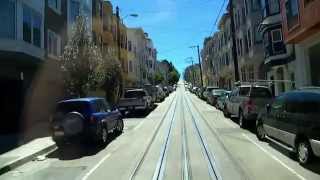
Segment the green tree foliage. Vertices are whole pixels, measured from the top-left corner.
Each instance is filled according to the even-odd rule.
[[[179,80],[180,78],[180,74],[175,70],[174,70],[170,72],[168,77],[168,81],[170,85],[176,84]]]
[[[116,104],[121,96],[122,95],[123,83],[123,76],[120,62],[116,59],[108,54],[105,53],[103,56],[103,62],[99,67],[100,77],[102,77],[102,82],[100,87],[106,92],[105,96],[106,100],[112,104]]]
[[[75,24],[71,37],[68,42],[65,48],[60,62],[60,66],[63,73],[65,87],[69,94],[74,96],[81,97],[87,96],[88,91],[97,88],[101,84],[102,78],[101,74],[98,69],[103,60],[101,52],[99,48],[93,43],[91,38],[89,35],[87,27],[87,22],[85,18],[79,15]]]
[[[163,83],[164,79],[164,77],[160,72],[156,72],[154,76],[155,83],[158,84],[159,84]]]

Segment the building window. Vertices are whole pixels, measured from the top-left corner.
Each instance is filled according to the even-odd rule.
[[[33,18],[33,44],[39,47],[41,47],[41,28],[42,20],[41,15],[34,13]]]
[[[246,81],[246,72],[245,68],[241,68],[241,75],[242,81]]]
[[[248,74],[249,72],[249,77],[248,77],[250,81],[253,81],[254,79],[254,66],[250,66],[248,72],[249,70]]]
[[[298,24],[299,8],[298,0],[286,0],[285,4],[286,10],[287,25],[289,30],[291,29]]]
[[[255,24],[254,31],[254,39],[255,43],[260,43],[262,41],[262,37],[261,34],[258,29],[259,29],[258,26],[259,28],[259,24],[257,24],[256,26]]]
[[[15,1],[10,0],[6,0],[6,1],[1,0],[0,3],[0,17],[2,25],[1,24],[0,33],[0,37],[3,38],[9,38],[14,39],[16,36],[16,5]]]
[[[76,20],[80,13],[80,2],[72,0],[71,3],[71,9],[70,7],[71,11],[70,9],[71,23],[77,22],[76,21]]]
[[[51,9],[60,14],[61,14],[61,0],[48,0],[48,5]]]
[[[131,60],[129,62],[129,72],[133,72],[133,64]]]
[[[23,40],[26,42],[33,44],[38,47],[41,47],[41,34],[42,18],[40,14],[35,12],[30,8],[24,5],[23,8]]]
[[[31,43],[32,29],[31,30],[32,22],[32,10],[26,6],[24,6],[23,9],[23,40],[29,43]]]
[[[247,32],[248,44],[248,48],[250,49],[252,45],[251,31],[249,28]]]
[[[278,29],[272,30],[271,33],[272,49],[275,55],[276,54],[283,53],[284,51],[284,47],[285,49],[283,42],[282,36],[282,32],[280,28]]]
[[[128,41],[128,51],[130,51],[131,53],[132,49],[132,42],[130,41]]]
[[[61,38],[54,32],[50,30],[48,30],[47,39],[48,37],[47,41],[48,55],[50,56],[59,57],[61,53]]]

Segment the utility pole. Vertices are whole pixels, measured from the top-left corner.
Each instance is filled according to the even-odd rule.
[[[231,28],[232,44],[233,44],[232,47],[232,51],[234,64],[235,76],[235,80],[236,82],[240,80],[238,65],[238,60],[236,48],[236,43],[235,30],[234,21],[233,4],[233,0],[229,0],[229,10],[231,23],[230,28]]]
[[[200,50],[199,45],[195,46],[191,46],[190,48],[195,48],[196,47],[197,48],[198,58],[199,63],[200,73],[201,87],[203,87],[203,82],[202,71],[202,67],[200,54]]]
[[[202,89],[203,87],[203,78],[202,67],[200,54],[199,45],[197,45],[198,58],[200,71],[201,85]]]

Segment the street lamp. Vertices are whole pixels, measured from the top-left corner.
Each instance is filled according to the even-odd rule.
[[[201,83],[201,87],[203,87],[203,83],[202,70],[202,66],[201,62],[200,55],[199,45],[196,45],[188,47],[190,48],[194,49],[192,48],[197,48],[198,58],[200,70],[200,75]]]

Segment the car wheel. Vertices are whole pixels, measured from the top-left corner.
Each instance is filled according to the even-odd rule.
[[[107,143],[108,137],[108,131],[106,126],[102,125],[102,126],[99,131],[97,135],[96,142],[98,145],[103,145]]]
[[[226,105],[223,110],[223,113],[226,118],[230,118],[230,113],[228,111]]]
[[[124,128],[124,124],[123,119],[119,119],[121,120],[118,120],[116,130],[117,133],[120,134],[122,133]]]
[[[244,116],[242,111],[240,109],[239,114],[239,125],[241,128],[245,128],[246,126],[246,125],[245,122],[246,124]]]
[[[297,143],[297,156],[298,160],[301,165],[305,165],[309,163],[311,161],[313,153],[312,155],[312,153],[310,145],[306,140],[303,140]]]
[[[257,120],[256,130],[256,134],[257,138],[261,141],[264,141],[266,137],[266,133],[263,127],[263,124],[258,122]]]

